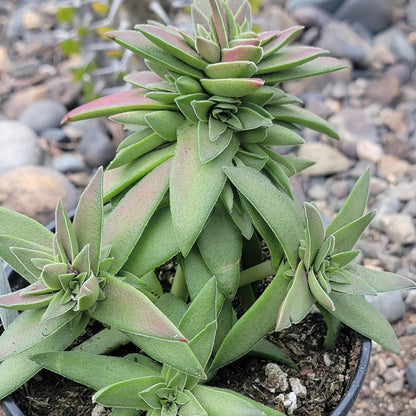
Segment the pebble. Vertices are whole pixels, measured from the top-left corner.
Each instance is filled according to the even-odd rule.
[[[349,25],[344,22],[332,21],[322,27],[321,36],[317,44],[317,46],[330,51],[331,56],[346,58],[352,61],[353,63],[363,67],[369,66],[372,60],[372,49],[370,43],[365,39],[357,34]]]
[[[291,389],[296,395],[298,397],[304,398],[307,397],[307,391],[306,387],[302,384],[299,378],[294,377],[290,377],[289,380],[289,382]]]
[[[277,391],[279,392],[283,392],[287,391],[289,387],[288,378],[288,374],[281,369],[280,366],[275,363],[268,363],[265,367],[265,372],[266,378],[264,384],[267,389],[273,393]]]
[[[0,147],[2,150],[0,153],[0,174],[20,166],[41,164],[42,158],[42,151],[37,134],[31,129],[25,125],[17,121],[7,120],[0,120],[0,129],[1,133],[0,138]]]
[[[5,207],[22,213],[36,219],[43,224],[47,224],[54,219],[54,213],[56,204],[59,198],[62,198],[65,207],[69,210],[75,208],[79,197],[79,193],[73,184],[62,174],[50,168],[39,166],[24,166],[9,171],[0,175],[0,205]]]
[[[393,11],[391,0],[345,0],[335,13],[335,17],[341,20],[346,20],[352,22],[359,22],[372,33],[377,33],[389,27],[392,23]]]
[[[411,291],[407,297],[405,302],[407,307],[408,306],[411,309],[416,311],[416,291]]]
[[[368,82],[366,86],[364,102],[368,105],[369,104],[374,103],[378,104],[383,107],[389,105],[399,96],[400,92],[400,80],[395,76],[387,73],[382,75],[379,79],[374,79]]]
[[[416,362],[412,362],[408,364],[406,368],[406,378],[412,390],[412,391],[416,391]]]
[[[66,108],[61,103],[51,99],[43,99],[45,100],[40,100],[32,104],[23,110],[19,117],[19,121],[20,121],[30,127],[38,133],[49,128],[58,127],[63,117],[67,112]]]
[[[403,299],[399,290],[394,292],[381,293],[376,296],[366,296],[367,301],[373,305],[390,323],[397,322],[403,315],[405,311],[405,307]]]
[[[303,173],[301,174],[313,176],[323,175],[323,176],[346,171],[352,164],[350,160],[335,148],[323,143],[306,143],[299,149],[299,156],[306,159],[311,160],[317,163],[301,172]]]
[[[405,379],[404,372],[394,367],[387,369],[383,376],[386,383],[385,388],[388,393],[395,395],[403,391],[404,384]]]
[[[411,244],[416,242],[416,230],[413,218],[409,215],[399,213],[385,214],[382,219],[381,224],[383,230],[386,234],[392,241],[402,245]]]
[[[383,150],[380,145],[370,140],[362,140],[357,143],[356,148],[357,155],[360,160],[368,161],[373,163],[377,163],[381,158],[383,154]]]
[[[396,182],[399,178],[403,178],[410,172],[411,168],[410,164],[406,161],[398,158],[392,155],[383,155],[377,164],[377,169],[378,175],[386,179],[390,182]]]
[[[53,168],[60,172],[64,173],[75,172],[81,172],[87,169],[85,163],[80,156],[72,153],[64,154],[55,156],[53,160]]]
[[[341,5],[344,0],[288,0],[286,4],[286,9],[292,12],[298,8],[308,6],[306,7],[311,7],[320,8],[328,12],[333,12]]]

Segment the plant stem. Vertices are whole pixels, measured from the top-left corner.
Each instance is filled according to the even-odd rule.
[[[326,336],[324,342],[324,348],[327,350],[331,350],[335,347],[337,339],[339,334],[341,323],[338,319],[316,302],[316,305],[320,311],[323,317],[327,327],[327,331]]]
[[[264,262],[256,265],[245,270],[241,272],[240,278],[240,282],[239,287],[241,287],[254,282],[258,281],[262,279],[270,276],[274,276],[276,272],[272,266],[272,261],[268,260]]]
[[[188,297],[188,292],[184,274],[182,268],[179,263],[178,264],[175,275],[170,292],[178,298],[181,299],[186,302],[186,301]]]

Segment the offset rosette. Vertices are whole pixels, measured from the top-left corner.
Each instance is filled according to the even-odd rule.
[[[367,169],[357,182],[341,210],[332,222],[325,228],[319,211],[311,204],[305,203],[305,238],[301,242],[299,253],[300,260],[296,269],[286,272],[286,276],[291,279],[286,295],[281,305],[277,318],[277,330],[281,330],[301,321],[309,311],[313,304],[317,305],[323,313],[330,330],[337,332],[332,327],[336,321],[329,319],[330,315],[366,336],[375,340],[389,350],[396,352],[400,349],[398,342],[391,327],[382,315],[364,299],[364,295],[375,295],[379,293],[414,287],[414,283],[408,279],[396,274],[369,269],[352,262],[361,251],[352,249],[375,215],[375,210],[364,214],[369,186],[369,170]]]

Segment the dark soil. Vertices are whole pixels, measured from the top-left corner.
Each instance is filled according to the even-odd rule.
[[[341,331],[336,348],[328,354],[323,348],[325,325],[318,314],[311,314],[303,322],[277,334],[272,333],[267,337],[280,347],[284,348],[299,368],[299,372],[283,364],[278,366],[288,375],[287,379],[296,378],[306,388],[307,396],[303,397],[302,393],[297,394],[297,408],[293,414],[297,416],[328,416],[340,400],[349,381],[355,370],[360,349],[360,343],[353,332],[346,327]],[[110,414],[110,410],[94,405],[91,401],[93,390],[44,370],[13,394],[13,397],[26,416],[88,416],[92,414],[99,416],[106,416]],[[245,357],[222,369],[210,383],[215,386],[234,390],[272,408],[285,412],[282,400],[282,395],[289,393],[293,388],[282,389],[274,385],[273,373],[266,376],[265,367],[271,360],[254,357]]]

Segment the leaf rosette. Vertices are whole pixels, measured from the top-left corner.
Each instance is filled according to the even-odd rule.
[[[335,71],[344,67],[338,60],[323,56],[327,52],[318,48],[291,45],[303,27],[297,26],[288,29],[257,33],[253,31],[250,6],[248,0],[197,0],[192,6],[193,34],[154,22],[136,26],[134,30],[108,32],[108,36],[124,47],[143,57],[149,70],[127,75],[124,80],[133,87],[127,91],[98,99],[75,109],[66,115],[64,122],[105,115],[123,124],[131,133],[120,145],[116,156],[106,172],[104,199],[109,200],[120,194],[141,179],[143,175],[168,159],[173,158],[169,187],[173,225],[182,254],[186,256],[198,238],[219,198],[228,193],[229,201],[226,205],[230,218],[246,238],[251,238],[253,227],[246,209],[241,208],[243,197],[222,169],[234,166],[252,168],[262,173],[281,191],[294,198],[288,178],[313,163],[291,155],[278,155],[271,147],[286,145],[301,145],[304,141],[298,133],[299,126],[306,126],[338,139],[337,133],[326,121],[301,108],[299,99],[284,92],[279,86],[281,82]]]

